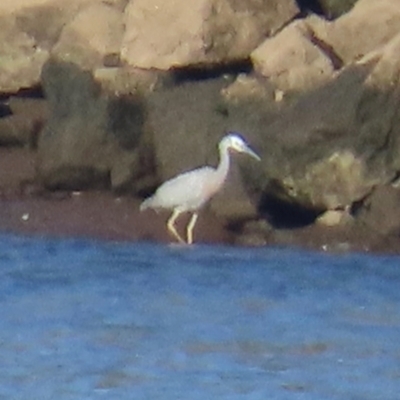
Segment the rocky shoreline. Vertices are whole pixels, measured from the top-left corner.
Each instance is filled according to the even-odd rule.
[[[18,148],[1,148],[0,155],[0,231],[38,236],[67,237],[82,237],[115,241],[156,241],[169,244],[173,241],[167,232],[165,223],[169,212],[154,213],[148,211],[145,215],[138,210],[141,199],[127,194],[118,195],[109,191],[50,191],[37,184],[35,177],[36,152],[28,149]],[[356,251],[398,254],[399,243],[397,235],[385,235],[364,227],[358,227],[351,223],[340,223],[329,226],[324,223],[315,223],[304,226],[275,228],[268,222],[268,218],[258,218],[239,225],[224,225],[223,221],[215,218],[212,212],[206,208],[201,214],[196,231],[196,241],[203,243],[216,243],[233,245],[256,246],[268,245],[297,247],[332,252],[341,252]],[[178,225],[183,231],[186,221],[184,217]]]
[[[164,227],[169,212],[139,212],[139,202],[161,183],[179,173],[203,165],[217,165],[217,143],[227,130],[240,131],[263,159],[257,166],[236,156],[226,186],[200,215],[194,241],[256,246],[271,245],[297,246],[328,251],[400,252],[400,64],[400,0],[337,1],[331,9],[322,0],[316,13],[293,0],[262,0],[240,4],[231,0],[202,0],[193,8],[184,1],[102,0],[24,0],[18,3],[5,0],[0,6],[0,94],[0,230],[32,234],[97,237],[112,240],[141,240],[172,241]]]

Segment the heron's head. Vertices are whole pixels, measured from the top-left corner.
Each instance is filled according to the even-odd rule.
[[[241,135],[235,132],[232,132],[228,134],[221,140],[221,146],[223,146],[227,148],[241,153],[245,153],[251,156],[259,161],[261,160],[259,156],[250,148]]]

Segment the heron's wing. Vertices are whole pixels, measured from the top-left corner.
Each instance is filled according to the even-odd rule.
[[[215,179],[216,169],[209,167],[203,167],[182,174],[163,183],[152,197],[151,207],[170,208],[175,208],[179,207],[183,210],[190,210],[199,208],[214,194],[213,187],[213,183]]]

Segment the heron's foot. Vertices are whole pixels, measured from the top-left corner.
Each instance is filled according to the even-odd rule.
[[[185,242],[184,244],[176,242],[172,242],[168,244],[168,247],[172,249],[180,250],[185,249],[189,249],[194,248],[194,245],[189,245],[189,244]]]
[[[175,227],[171,227],[170,229],[169,227],[169,230],[172,234],[177,240],[180,244],[184,244],[184,245],[188,244],[179,234],[176,230]]]

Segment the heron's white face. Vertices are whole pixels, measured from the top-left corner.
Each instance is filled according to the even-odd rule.
[[[245,153],[246,153],[258,160],[260,160],[260,157],[251,149],[249,147],[242,137],[236,134],[230,134],[223,139],[226,140],[227,147],[232,149],[238,152]]]
[[[233,149],[239,152],[243,151],[243,149],[247,147],[247,145],[243,139],[239,136],[232,134],[227,137],[228,141],[228,147]]]

